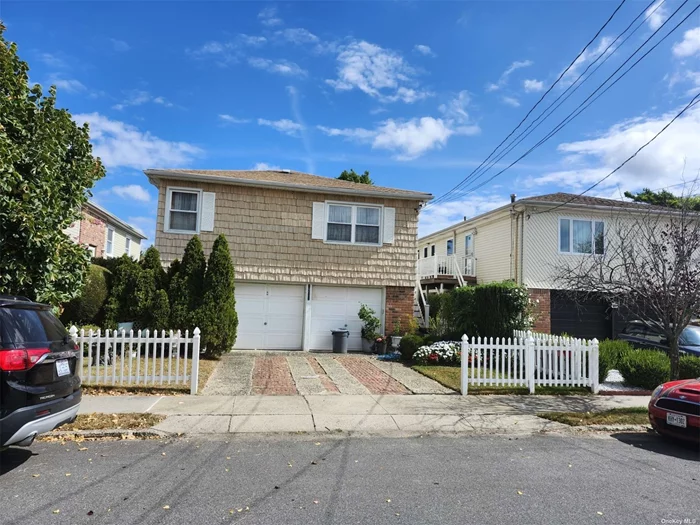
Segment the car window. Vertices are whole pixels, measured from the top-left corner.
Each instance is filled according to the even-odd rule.
[[[691,326],[685,328],[681,335],[679,342],[681,345],[694,346],[700,346],[700,327],[689,327]]]
[[[639,323],[632,323],[634,324],[627,325],[624,331],[625,334],[634,337],[645,338],[647,333],[645,326]]]
[[[0,340],[3,345],[8,344],[27,347],[40,346],[46,346],[47,343],[60,341],[66,336],[66,330],[60,322],[50,311],[19,308],[0,308]]]

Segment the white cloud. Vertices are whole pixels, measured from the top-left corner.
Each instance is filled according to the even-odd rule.
[[[609,54],[614,51],[614,47],[612,45],[613,39],[609,37],[602,37],[597,46],[592,49],[586,49],[563,76],[560,82],[561,85],[566,86],[574,81],[574,77],[578,77],[580,73],[579,72],[585,66],[594,61],[603,54]]]
[[[439,106],[439,111],[448,118],[453,119],[461,123],[469,122],[470,118],[467,111],[467,107],[471,101],[471,97],[468,91],[464,90],[458,93],[456,97],[452,99],[448,102]]]
[[[131,49],[130,45],[126,42],[122,40],[111,38],[110,37],[110,41],[112,44],[113,49],[118,52],[123,52],[127,51]]]
[[[98,113],[72,115],[74,119],[79,125],[88,122],[90,126],[90,138],[93,145],[93,153],[101,158],[106,167],[131,167],[140,170],[149,167],[174,167],[186,165],[195,157],[204,153],[201,149],[189,143],[163,140],[146,131],[141,131],[136,127],[120,121],[112,120]]]
[[[50,84],[55,85],[58,90],[62,90],[68,93],[76,93],[84,91],[87,89],[81,82],[75,79],[69,79],[60,77],[55,75],[50,75]]]
[[[254,171],[280,171],[281,167],[276,165],[272,165],[262,162],[257,162],[252,169]]]
[[[267,41],[266,37],[262,36],[253,36],[245,34],[239,34],[237,37],[237,42],[245,46],[252,47],[260,47],[264,45]]]
[[[420,237],[433,233],[462,221],[464,217],[470,218],[492,210],[507,204],[510,202],[509,197],[502,197],[496,194],[481,195],[475,194],[434,205],[430,205],[424,210],[420,211],[419,220],[418,233]]]
[[[700,27],[696,27],[685,32],[682,41],[677,43],[673,46],[673,54],[677,57],[683,58],[692,56],[696,54],[700,55]]]
[[[491,83],[487,84],[486,89],[487,92],[497,91],[505,86],[508,82],[510,75],[516,70],[532,66],[533,62],[530,60],[526,60],[522,61],[514,61],[501,75],[496,83]]]
[[[664,0],[660,0],[653,5],[644,13],[647,18],[647,22],[651,30],[656,31],[664,22],[668,16],[668,12],[665,5],[661,5],[664,3]]]
[[[276,7],[267,7],[259,12],[258,17],[262,24],[268,27],[272,27],[284,24],[283,21],[278,15],[278,11]]]
[[[247,48],[259,48],[265,45],[268,39],[263,36],[253,36],[241,33],[237,35],[232,39],[227,41],[210,41],[195,49],[187,49],[186,53],[190,56],[197,59],[214,59],[218,65],[223,66],[238,63],[245,55]]]
[[[342,137],[348,139],[356,140],[360,142],[371,142],[377,135],[377,131],[360,128],[331,128],[319,125],[317,128],[318,129],[328,136],[335,137]]]
[[[526,79],[523,83],[524,90],[529,93],[530,92],[540,92],[544,90],[544,82],[539,80],[533,79]]]
[[[143,202],[150,202],[150,195],[144,187],[135,184],[121,186],[121,185],[113,186],[110,190],[110,192],[120,197]]]
[[[308,72],[295,63],[285,60],[274,61],[269,59],[256,57],[250,57],[248,60],[248,64],[252,67],[266,71],[286,76],[305,76]]]
[[[245,124],[250,122],[250,119],[245,119],[239,118],[226,114],[219,114],[218,116],[220,120],[226,123],[235,124]]]
[[[537,186],[550,184],[580,190],[600,180],[625,160],[663,128],[678,111],[674,111],[654,117],[640,117],[616,124],[597,138],[562,144],[557,149],[565,155],[564,169],[527,180],[529,184]],[[655,188],[668,186],[681,181],[684,171],[687,178],[694,178],[700,168],[700,112],[700,106],[696,106],[674,122],[669,128],[620,170],[599,186],[598,191],[608,191],[619,184],[622,190],[636,190],[645,187]]]
[[[318,43],[320,39],[315,35],[303,28],[287,28],[276,33],[278,36],[287,41],[296,44],[311,44]]]
[[[427,56],[436,56],[435,54],[429,46],[420,44],[414,46],[414,51],[422,55]]]
[[[430,92],[417,88],[415,80],[416,72],[398,53],[364,41],[355,41],[343,47],[337,57],[338,66],[337,71],[338,79],[327,79],[326,83],[333,87],[338,91],[347,91],[358,89],[370,96],[384,102],[394,102],[400,100],[406,103],[411,103],[432,96]]]
[[[502,100],[503,103],[512,107],[519,107],[520,103],[518,99],[510,96],[503,96],[501,100]]]
[[[139,106],[150,102],[167,107],[173,107],[174,105],[161,96],[153,97],[148,91],[140,90],[132,90],[127,93],[127,98],[112,107],[114,109],[120,111],[131,106]]]
[[[260,118],[257,121],[258,125],[267,126],[290,136],[299,137],[301,131],[305,128],[300,124],[288,119],[282,119],[274,121]]]
[[[50,53],[40,53],[37,58],[46,65],[50,67],[57,68],[63,68],[68,67],[64,60]]]

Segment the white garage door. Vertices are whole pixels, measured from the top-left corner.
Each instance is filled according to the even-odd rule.
[[[331,329],[345,328],[350,331],[348,346],[349,350],[362,350],[361,334],[362,323],[358,317],[358,313],[361,305],[365,304],[376,312],[377,317],[382,318],[382,289],[376,288],[364,288],[313,286],[312,296],[310,330],[310,350],[328,350],[332,348],[332,340]]]
[[[285,285],[269,284],[237,283],[235,291],[236,305],[239,320],[237,340],[234,349],[286,349],[293,350],[302,348],[302,336],[305,286],[301,285]]]

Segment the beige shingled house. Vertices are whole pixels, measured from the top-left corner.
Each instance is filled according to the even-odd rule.
[[[181,256],[188,241],[195,234],[199,235],[208,254],[219,233],[226,234],[236,269],[236,296],[239,325],[236,349],[281,349],[326,350],[332,347],[331,329],[346,328],[350,331],[349,349],[361,350],[359,307],[365,303],[376,311],[388,334],[400,322],[404,330],[412,316],[416,278],[417,223],[421,205],[432,198],[431,194],[361,184],[291,171],[236,171],[149,169],[144,172],[159,191],[155,244],[166,264]]]

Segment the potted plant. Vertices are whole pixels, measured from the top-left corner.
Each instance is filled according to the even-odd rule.
[[[398,349],[400,342],[402,338],[401,333],[401,323],[400,319],[396,319],[394,323],[394,329],[393,333],[391,337],[391,344],[394,349]]]
[[[376,316],[374,311],[363,303],[358,313],[358,316],[363,323],[363,326],[361,330],[362,344],[363,353],[371,353],[373,345],[377,336],[378,331],[381,325],[381,321]]]
[[[383,335],[378,335],[375,340],[374,347],[374,352],[377,354],[382,355],[386,354],[388,338]]]

